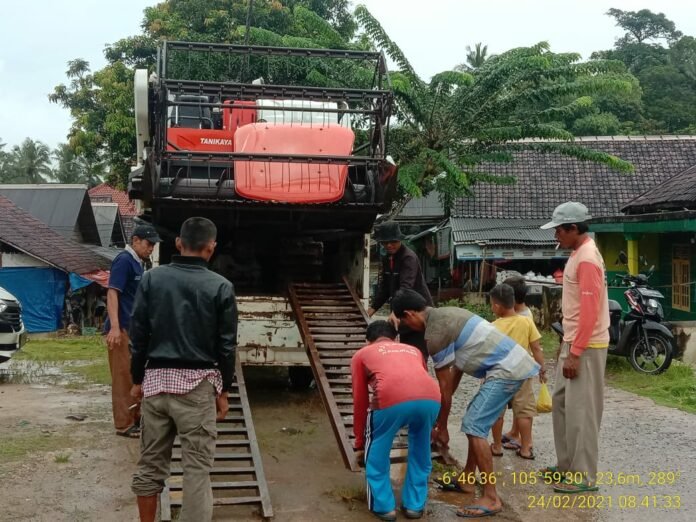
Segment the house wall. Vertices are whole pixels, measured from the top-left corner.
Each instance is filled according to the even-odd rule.
[[[48,267],[49,265],[35,258],[22,253],[0,253],[0,267],[6,268],[27,267]]]
[[[690,233],[662,233],[660,234],[645,234],[639,239],[638,254],[644,257],[648,265],[641,267],[642,271],[647,271],[651,265],[655,265],[655,271],[650,280],[651,286],[662,292],[665,297],[663,304],[666,320],[671,323],[683,361],[696,366],[696,284],[691,285],[691,301],[690,312],[672,308],[672,277],[673,251],[675,245],[689,245],[691,264],[691,274],[690,281],[696,282],[696,246],[690,242],[694,236]],[[615,275],[625,273],[625,269],[614,266],[620,250],[626,251],[626,240],[622,233],[606,233],[598,232],[596,236],[599,249],[603,256],[607,269],[607,277],[610,284],[609,298],[617,301],[627,310],[627,304],[623,294],[624,288],[611,285]]]

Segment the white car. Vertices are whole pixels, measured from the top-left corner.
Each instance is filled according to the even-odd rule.
[[[21,310],[21,305],[15,297],[0,286],[0,364],[9,360],[25,343],[27,339],[27,333],[22,320]]]

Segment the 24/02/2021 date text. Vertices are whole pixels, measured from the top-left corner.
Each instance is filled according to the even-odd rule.
[[[680,496],[675,495],[579,495],[527,495],[527,508],[532,509],[542,509],[547,510],[551,509],[602,510],[618,509],[623,510],[646,509],[680,509],[682,505]]]

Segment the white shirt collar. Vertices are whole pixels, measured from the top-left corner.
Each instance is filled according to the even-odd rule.
[[[125,249],[136,261],[140,266],[143,266],[143,261],[134,250],[131,246],[132,245],[126,245]]]

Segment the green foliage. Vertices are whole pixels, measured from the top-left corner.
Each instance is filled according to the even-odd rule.
[[[87,62],[79,58],[69,62],[67,72],[68,83],[56,86],[48,99],[70,110],[73,122],[68,138],[69,147],[91,165],[108,164],[109,172],[106,181],[124,188],[135,157],[136,148],[133,112],[133,73],[135,68],[154,68],[157,44],[162,39],[173,40],[232,43],[243,43],[303,47],[324,47],[345,48],[365,45],[349,43],[357,26],[348,9],[348,0],[254,0],[251,15],[251,26],[248,36],[246,29],[248,2],[244,0],[167,0],[145,9],[141,34],[121,39],[106,47],[105,53],[108,63],[102,70],[92,72]],[[190,77],[205,80],[216,80],[226,73],[228,79],[249,81],[260,76],[275,81],[305,79],[311,85],[332,85],[330,78],[346,78],[355,77],[370,81],[370,73],[355,64],[343,65],[328,71],[316,60],[306,60],[289,68],[286,58],[271,60],[256,56],[246,63],[239,57],[231,62],[223,55],[210,60],[189,61],[183,54],[179,63],[175,59],[173,66]],[[229,77],[230,64],[234,71],[234,77]]]
[[[598,113],[582,117],[576,120],[573,124],[572,131],[575,136],[606,136],[618,134],[621,127],[621,123],[616,115],[609,113]]]
[[[664,373],[654,376],[648,376],[640,374],[633,369],[624,357],[609,357],[607,361],[607,382],[611,385],[639,395],[653,399],[656,403],[677,408],[690,413],[696,413],[696,375],[691,367],[678,361],[674,361],[669,369]]]
[[[20,145],[16,145],[7,153],[3,151],[4,145],[0,143],[0,183],[44,183],[50,180],[52,176],[51,163],[51,152],[48,146],[41,142],[26,138]]]
[[[661,13],[657,14],[645,9],[636,12],[611,9],[607,14],[615,18],[618,26],[626,30],[625,35],[617,40],[614,49],[593,53],[592,59],[619,59],[638,80],[642,95],[639,99],[635,94],[627,98],[606,99],[600,107],[602,112],[611,112],[619,118],[622,132],[654,133],[682,133],[693,134],[696,126],[696,40],[690,36],[684,36],[676,28],[675,24]]]
[[[654,13],[647,9],[643,9],[639,11],[625,11],[613,8],[606,13],[616,19],[616,25],[626,31],[625,36],[618,42],[625,43],[636,43],[641,44],[648,40],[662,39],[671,40],[679,38],[683,33],[676,30],[675,24],[671,21],[662,13]]]
[[[90,162],[86,156],[80,156],[75,153],[74,149],[67,144],[59,144],[53,153],[53,157],[57,162],[57,166],[53,174],[54,180],[59,183],[72,184],[86,184],[91,187],[98,185],[102,180],[105,173],[103,162]]]
[[[493,56],[488,55],[488,46],[481,43],[476,43],[473,50],[470,46],[466,46],[466,61],[456,66],[454,70],[463,71],[474,71],[482,66],[486,60]]]
[[[472,302],[465,298],[463,299],[451,299],[438,303],[438,307],[454,307],[463,308],[491,322],[495,320],[496,318],[488,304]]]
[[[532,149],[546,153],[559,153],[590,161],[601,162],[623,172],[630,172],[631,166],[612,156],[572,145],[573,134],[565,128],[565,120],[573,120],[598,112],[593,105],[594,97],[631,93],[637,84],[621,62],[610,60],[595,60],[583,63],[575,53],[553,54],[545,41],[531,47],[514,49],[477,63],[475,72],[446,71],[436,75],[427,82],[418,76],[406,56],[364,6],[357,6],[356,17],[367,37],[393,60],[397,67],[391,78],[395,99],[395,122],[390,152],[400,165],[399,180],[403,201],[391,212],[396,213],[409,198],[423,196],[436,189],[445,208],[449,209],[457,198],[470,194],[476,183],[510,183],[514,180],[489,175],[479,167],[484,161],[507,162],[512,161],[511,151]],[[530,138],[553,140],[542,144],[526,142]],[[479,55],[485,50],[479,46]]]

